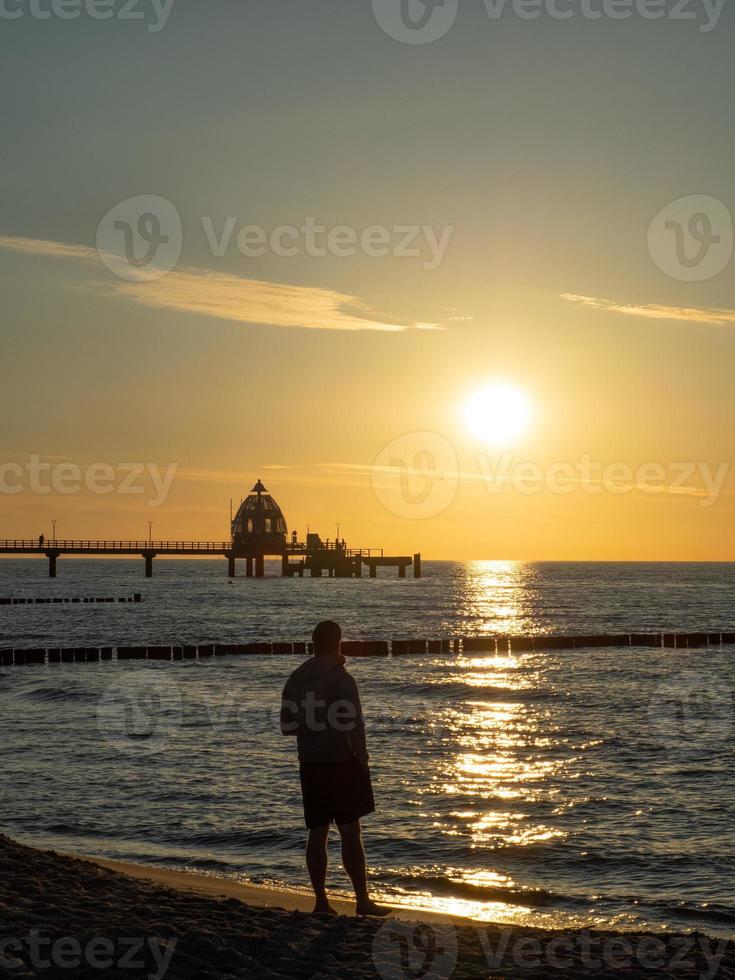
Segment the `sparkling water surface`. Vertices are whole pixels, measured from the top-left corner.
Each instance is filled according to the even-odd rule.
[[[351,661],[365,703],[378,811],[364,822],[373,886],[392,901],[492,919],[548,925],[597,923],[617,928],[695,929],[729,937],[735,922],[735,764],[732,750],[735,647],[712,647],[694,651],[626,648]],[[225,657],[168,664],[112,663],[0,669],[0,829],[22,840],[83,853],[184,868],[255,881],[304,886],[302,823],[294,745],[278,733],[277,711],[282,683],[298,662],[286,657]],[[424,579],[301,580],[277,578],[227,580],[224,561],[156,561],[153,580],[142,578],[142,561],[61,560],[57,580],[47,580],[44,560],[0,561],[0,596],[120,596],[143,592],[143,604],[0,606],[0,647],[305,640],[318,619],[338,618],[349,638],[453,637],[462,634],[734,629],[735,565],[464,562],[426,562]],[[349,891],[334,848],[332,875],[337,891]]]

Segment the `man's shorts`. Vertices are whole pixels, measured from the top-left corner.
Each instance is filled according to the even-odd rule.
[[[342,762],[318,764],[304,763],[300,764],[300,772],[305,822],[308,829],[330,824],[333,820],[338,825],[348,824],[374,811],[375,806],[369,768],[354,759]]]

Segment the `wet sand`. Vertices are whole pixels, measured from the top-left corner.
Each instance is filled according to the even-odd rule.
[[[311,912],[313,905],[313,894],[306,889],[292,889],[253,885],[205,874],[160,868],[144,865],[78,855],[81,859],[90,861],[116,872],[141,880],[147,880],[163,886],[180,890],[187,890],[220,898],[234,898],[249,905],[261,908],[276,908],[289,911]],[[330,897],[331,904],[340,915],[355,916],[354,902]],[[429,911],[421,911],[420,918],[424,920],[465,924],[462,919]],[[417,913],[410,909],[393,906],[394,916],[411,921],[417,920]]]
[[[424,980],[511,977],[675,977],[735,978],[735,951],[732,945],[695,934],[687,936],[603,933],[593,930],[568,933],[473,923],[445,916],[401,909],[389,920],[357,919],[350,903],[338,902],[339,916],[330,919],[308,915],[309,895],[296,891],[278,891],[195,874],[69,856],[32,849],[0,835],[0,979],[42,976],[71,978],[104,977],[203,980],[234,978],[332,980]]]

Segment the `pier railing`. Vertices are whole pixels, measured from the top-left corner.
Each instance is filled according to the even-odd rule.
[[[223,552],[231,549],[232,545],[231,541],[190,541],[138,540],[46,539],[0,539],[0,550],[30,550],[43,551],[47,550],[102,551],[124,550],[129,551],[178,551],[182,552],[201,551]],[[384,548],[337,549],[331,544],[321,546],[319,550],[329,552],[340,551],[347,557],[384,557]],[[290,554],[307,554],[307,546],[290,544],[285,550]]]
[[[286,548],[286,553],[290,555],[307,555],[323,553],[341,555],[348,558],[365,557],[384,558],[384,548],[344,548],[336,546],[333,542],[323,542],[316,547],[310,549],[306,544],[298,542],[298,543],[289,543]]]
[[[49,550],[98,552],[131,551],[206,552],[221,553],[231,548],[231,542],[195,541],[127,540],[97,540],[47,539],[12,539],[0,540],[0,550],[6,552],[11,550],[24,551],[34,550],[42,552]]]

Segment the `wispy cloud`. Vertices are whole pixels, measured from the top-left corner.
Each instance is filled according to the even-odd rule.
[[[276,463],[259,464],[247,472],[212,469],[179,468],[176,475],[177,481],[182,480],[198,483],[227,483],[235,487],[246,488],[252,480],[254,469],[262,474],[266,484],[270,487],[268,473],[272,474],[279,486],[294,485],[302,489],[306,487],[350,487],[363,490],[373,488],[395,490],[398,480],[407,477],[426,480],[426,471],[409,466],[394,466],[363,463],[323,462],[314,461],[297,465]],[[667,483],[665,474],[661,483],[638,482],[634,474],[644,468],[631,466],[630,479],[596,479],[564,475],[564,482],[576,485],[582,492],[594,493],[630,491],[666,497],[687,497],[712,501],[716,481],[712,468],[704,471],[710,476],[707,487],[690,484]],[[528,479],[527,475],[519,476],[513,464],[529,462],[509,458],[509,472],[489,472],[478,455],[476,470],[448,470],[437,472],[436,476],[455,481],[468,487],[477,486],[496,494],[503,487],[523,489]],[[556,483],[557,477],[549,475],[549,471],[539,467],[539,485],[551,489]],[[691,478],[702,477],[704,464],[692,465]],[[735,491],[718,485],[716,495],[734,496]]]
[[[157,280],[133,282],[104,279],[91,284],[96,291],[155,308],[202,315],[235,322],[281,327],[351,331],[365,330],[395,332],[411,329],[440,330],[437,324],[383,317],[357,297],[320,287],[292,286],[193,268],[180,268]],[[42,257],[77,260],[81,262],[99,264],[99,256],[95,249],[85,246],[18,237],[0,236],[0,248]]]
[[[136,283],[122,282],[113,287],[116,294],[151,307],[205,315],[231,321],[285,327],[355,331],[370,330],[397,332],[412,328],[436,329],[435,325],[412,322],[392,322],[376,317],[374,311],[355,297],[322,288],[290,286],[206,271],[185,269],[175,271],[157,281]]]
[[[0,248],[45,257],[68,259],[76,259],[88,261],[98,261],[99,257],[97,251],[93,248],[79,245],[62,243],[54,241],[0,235]]]
[[[715,325],[735,324],[735,311],[712,308],[695,308],[671,306],[655,304],[626,304],[607,299],[568,293],[563,293],[562,299],[579,306],[636,317]]]
[[[675,496],[711,497],[711,492],[705,488],[689,485],[675,485],[659,484],[654,487],[649,483],[638,483],[633,480],[629,483],[625,480],[600,480],[580,478],[565,475],[564,481],[582,487],[589,487],[610,490],[611,486],[627,485],[632,490]],[[388,475],[392,478],[390,484],[382,484],[394,488],[396,478],[410,476],[424,480],[427,472],[407,466],[391,466],[368,464],[334,463],[314,464],[329,473],[336,475],[342,472],[348,472],[372,481],[377,486],[377,476]],[[483,484],[488,487],[503,485],[512,486],[523,485],[527,478],[513,473],[506,475],[483,473],[481,464],[479,471],[443,471],[440,476],[468,484]],[[549,481],[540,469],[539,482]],[[731,493],[734,491],[724,490],[718,492]],[[482,462],[478,456],[478,462]]]

